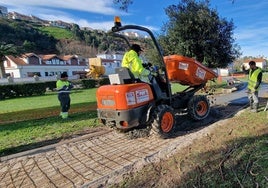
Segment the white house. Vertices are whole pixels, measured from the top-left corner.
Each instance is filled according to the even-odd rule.
[[[244,61],[242,66],[244,66],[247,71],[249,68],[249,63],[250,61],[254,61],[256,62],[256,66],[262,69],[268,68],[266,67],[268,66],[266,60],[262,58],[257,58],[253,59],[248,59]]]
[[[14,78],[19,78],[34,77],[32,76],[37,75],[40,77],[54,76],[58,75],[63,72],[67,72],[69,76],[75,75],[79,72],[84,71],[88,68],[88,62],[84,61],[80,61],[78,57],[75,55],[56,56],[56,54],[42,55],[37,55],[33,53],[27,53],[29,54],[24,54],[19,57],[15,57],[10,55],[5,57],[4,65],[6,74]]]
[[[98,54],[97,57],[100,58],[101,58],[101,63],[105,68],[105,75],[114,74],[115,72],[115,68],[121,67],[121,63],[123,58],[124,52],[118,52],[112,53],[108,51],[106,51],[106,52],[102,54]],[[89,60],[89,65],[90,63],[90,61],[91,57]]]

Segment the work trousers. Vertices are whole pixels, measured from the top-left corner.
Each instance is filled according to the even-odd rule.
[[[58,95],[58,99],[60,102],[61,108],[61,112],[68,112],[70,108],[70,102],[71,102],[70,98],[69,93],[59,93]]]
[[[258,91],[253,91],[255,92],[249,92],[248,94],[248,98],[250,102],[250,104],[258,104],[259,102],[258,95]]]

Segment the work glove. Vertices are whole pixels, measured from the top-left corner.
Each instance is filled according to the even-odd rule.
[[[68,87],[65,85],[62,87],[62,90],[67,90]]]
[[[69,87],[68,85],[69,89],[72,89],[74,87],[72,83],[70,81],[69,83]]]

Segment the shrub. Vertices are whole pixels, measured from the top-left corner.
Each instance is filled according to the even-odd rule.
[[[93,79],[85,79],[81,80],[82,82],[82,87],[86,89],[91,88],[95,88],[97,83],[97,81]]]
[[[45,82],[39,82],[37,83],[24,83],[16,84],[4,85],[0,85],[0,99],[11,98],[22,96],[43,95],[46,91],[46,89],[47,87]]]
[[[46,82],[46,88],[47,88],[52,91],[54,91],[56,87],[56,81],[50,81]]]
[[[109,78],[103,78],[99,80],[98,83],[100,85],[109,85],[110,83]]]
[[[52,91],[54,91],[56,87],[56,81],[47,81],[49,82],[44,82],[24,83],[16,83],[4,85],[0,85],[0,100],[2,100],[8,98],[13,98],[22,96],[43,95],[46,91],[48,89]],[[76,87],[77,88],[81,88],[81,87],[85,89],[94,88],[98,85],[105,85],[110,84],[109,79],[107,78],[103,78],[98,80],[92,79],[75,80],[71,81]]]

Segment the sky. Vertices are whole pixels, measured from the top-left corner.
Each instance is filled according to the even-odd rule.
[[[113,4],[113,0],[0,0],[0,6],[4,6],[8,8],[8,12],[16,12],[27,15],[33,15],[46,20],[61,20],[70,23],[75,23],[82,27],[90,27],[94,29],[98,29],[109,30],[113,25],[114,16],[120,16],[123,25],[130,24],[140,25],[151,29],[154,33],[159,34],[164,23],[168,22],[168,18],[164,10],[170,5],[178,5],[180,1],[178,0],[133,0],[133,4],[129,5],[127,12],[121,10]],[[259,57],[261,56],[268,57],[268,0],[210,0],[210,8],[217,10],[219,16],[229,21],[233,20],[234,26],[235,26],[233,38],[235,39],[235,43],[239,45],[243,56],[250,56]]]

